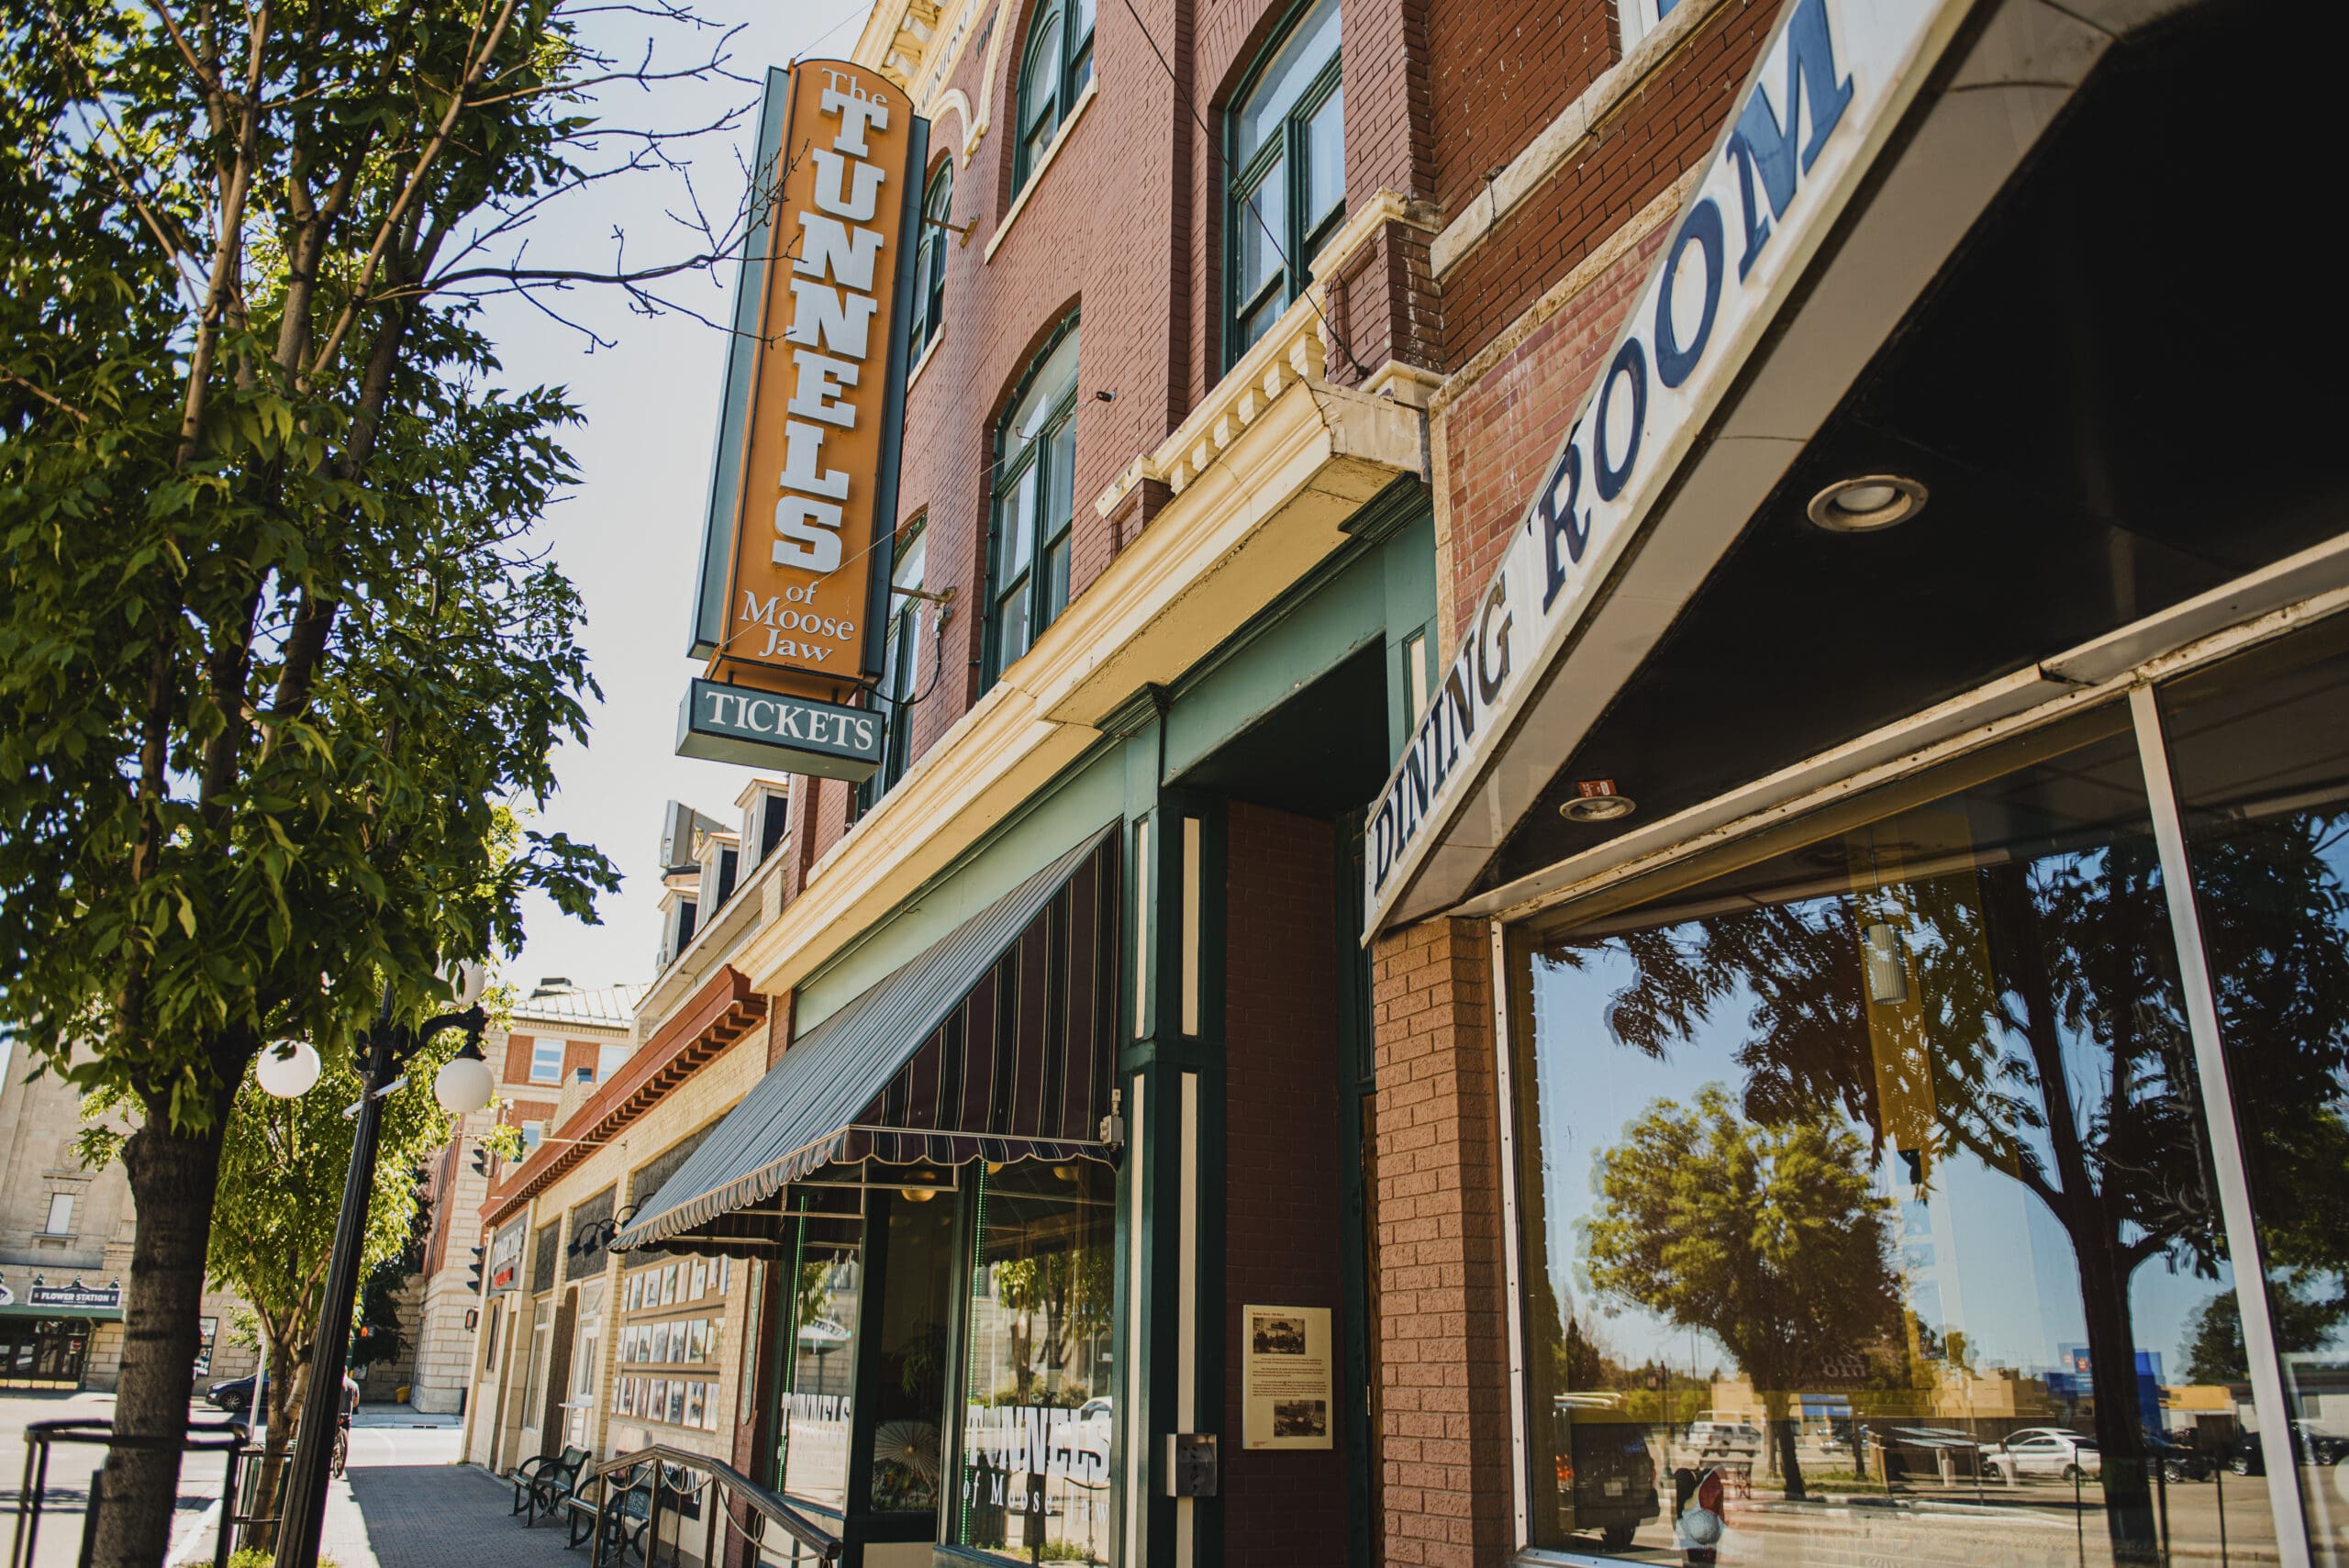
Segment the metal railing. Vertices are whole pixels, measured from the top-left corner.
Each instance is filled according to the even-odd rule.
[[[700,1508],[706,1525],[702,1568],[718,1568],[721,1526],[756,1549],[763,1543],[768,1525],[779,1529],[827,1565],[840,1561],[844,1543],[785,1500],[724,1462],[669,1445],[654,1445],[616,1457],[593,1468],[578,1490],[583,1498],[589,1485],[596,1486],[593,1568],[603,1568],[606,1549],[627,1525],[628,1517],[614,1511],[637,1481],[641,1466],[654,1466],[641,1535],[645,1568],[656,1568],[663,1510],[686,1518],[680,1506],[689,1492],[669,1479],[672,1471],[701,1473],[708,1478],[707,1496]],[[672,1545],[672,1566],[680,1562],[681,1541]],[[747,1516],[747,1521],[737,1518],[737,1503]],[[625,1540],[618,1568],[625,1568]]]
[[[217,1451],[228,1455],[224,1475],[223,1521],[214,1558],[215,1568],[226,1568],[233,1533],[228,1527],[239,1456],[250,1451],[248,1428],[235,1421],[190,1421],[180,1438],[116,1434],[110,1421],[81,1418],[33,1422],[24,1430],[28,1451],[18,1496],[10,1568],[32,1568],[41,1518],[47,1507],[50,1450],[58,1443],[100,1445],[106,1448],[188,1452]],[[105,1498],[105,1470],[102,1466],[91,1474],[77,1562],[88,1568]]]

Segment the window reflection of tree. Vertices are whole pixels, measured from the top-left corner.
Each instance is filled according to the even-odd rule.
[[[1659,1058],[1693,1037],[1726,998],[1750,995],[1749,1036],[1736,1050],[1744,1117],[1776,1129],[1852,1118],[1929,1189],[1942,1161],[1961,1151],[2022,1184],[2064,1229],[2079,1278],[2109,1525],[2116,1555],[2142,1559],[2155,1542],[2129,1290],[2133,1273],[2152,1257],[2215,1280],[2225,1259],[2154,845],[2139,831],[1970,855],[1971,867],[1872,884],[1851,895],[1740,909],[1608,940],[1632,962],[1633,978],[1610,1001],[1606,1022],[1619,1042]],[[2204,916],[2220,972],[2227,1038],[2254,1045],[2287,1125],[2266,1134],[2269,1161],[2329,1152],[2337,1173],[2349,1140],[2332,1109],[2349,1032],[2349,971],[2336,927],[2344,895],[2308,835],[2273,834],[2197,851]],[[1897,932],[1902,983],[1876,984],[1863,946],[1888,924]],[[2304,1258],[2337,1268],[2342,1250],[2312,1237]],[[1846,846],[1855,867],[1869,847],[1865,833]],[[2347,1227],[2337,1203],[2323,1228]],[[1579,962],[1565,947],[1551,962]]]

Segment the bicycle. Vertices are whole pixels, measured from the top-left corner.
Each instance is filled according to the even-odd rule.
[[[346,1414],[339,1422],[331,1454],[330,1473],[331,1478],[342,1478],[346,1473],[351,1429],[350,1417]]]

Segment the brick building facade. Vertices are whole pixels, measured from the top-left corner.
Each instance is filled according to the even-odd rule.
[[[2096,748],[2160,733],[2151,683],[2270,637],[2335,584],[2328,530],[2277,522],[2205,560],[2184,520],[2114,518],[2126,474],[2159,469],[2210,505],[2211,477],[2106,367],[2165,376],[2115,313],[2074,310],[2059,281],[2241,269],[2208,244],[2148,269],[2153,178],[2129,135],[2200,173],[2216,154],[2150,110],[2200,50],[2243,60],[2257,7],[1987,0],[1698,0],[1431,6],[1419,0],[882,0],[848,67],[930,121],[920,336],[909,351],[895,613],[918,656],[872,697],[899,748],[872,782],[796,779],[776,841],[745,821],[738,876],[673,882],[674,932],[638,1033],[689,1068],[559,1112],[561,1129],[630,1128],[630,1155],[534,1155],[489,1199],[495,1321],[540,1362],[480,1356],[472,1453],[498,1466],[570,1437],[607,1454],[675,1426],[836,1533],[852,1562],[1472,1563],[1663,1561],[1723,1532],[1747,1560],[1974,1559],[1965,1507],[1995,1511],[2021,1563],[2231,1551],[2214,1520],[2258,1517],[2286,1562],[2332,1561],[2330,1495],[2287,1473],[2239,1487],[2246,1430],[2321,1416],[2349,1353],[2295,1346],[2228,1271],[2259,1251],[2259,1162],[2218,1119],[2156,1118],[2178,1169],[2213,1159],[2224,1223],[2136,1217],[2089,1246],[2085,1165],[2014,1209],[1995,1183],[2057,1160],[2017,1129],[1956,1187],[1967,1049],[2036,1084],[2018,1048],[1943,1038],[1922,1006],[1961,951],[1997,969],[1984,1009],[2019,1008],[2010,866],[2053,851],[2011,826],[2081,808],[2035,767],[2085,746],[2078,774],[2168,798]],[[2137,998],[2065,1004],[2117,1084],[2186,1083],[2224,1098],[2206,1008],[2147,999],[2183,964],[2146,955]],[[626,1275],[726,1280],[716,1372],[614,1358],[607,1337]],[[1786,1218],[1739,1183],[1783,1159],[1842,1195],[1831,1222]],[[1719,1283],[1776,1226],[1857,1250]],[[581,1236],[599,1249],[602,1369],[578,1362],[591,1281],[552,1272]],[[1806,962],[1809,1008],[1737,1054],[1731,1035]],[[2277,373],[2235,335],[2185,333],[2196,366]],[[2079,1270],[2001,1294],[2021,1233]],[[1956,865],[1988,892],[1933,893],[1965,940],[1927,930],[1923,886]],[[2067,378],[1998,379],[1985,346],[2061,359]],[[2146,1300],[2116,1308],[2101,1247],[2133,1259]],[[1992,564],[2043,539],[2066,553],[2021,584]],[[2090,403],[2120,448],[2054,451]],[[1759,1292],[1784,1322],[1774,1340],[1722,1305]],[[2126,860],[2105,819],[2059,852]],[[2087,918],[2038,885],[2035,919]],[[2213,1350],[2240,1313],[2241,1372]]]

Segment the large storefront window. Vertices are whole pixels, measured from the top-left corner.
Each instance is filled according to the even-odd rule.
[[[1108,1563],[1115,1531],[1110,1492],[1115,1363],[1113,1352],[1114,1180],[1107,1167],[1081,1161],[1052,1164],[1028,1161],[974,1172],[974,1249],[964,1312],[963,1425],[953,1541],[965,1547],[998,1551],[1019,1560]]]
[[[2163,707],[2220,1025],[2245,1144],[2245,1167],[2267,1282],[2267,1307],[2293,1427],[2289,1441],[2255,1432],[2238,1441],[2234,1462],[2254,1473],[2284,1462],[2289,1447],[2316,1563],[2349,1564],[2349,628],[2328,628],[2306,639],[2237,659],[2165,691]],[[2193,1317],[2187,1376],[2226,1409],[2250,1406],[2252,1358],[2234,1300],[2214,1293]]]
[[[1687,866],[1674,883],[1517,936],[1511,946],[1530,1536],[1535,1544],[1677,1562],[1674,1520],[1690,1486],[1725,1524],[1720,1561],[2031,1564],[2272,1560],[2277,1545],[2264,1481],[2239,1474],[2248,1399],[2211,1343],[2235,1314],[2231,1261],[2159,861],[2124,704]]]
[[[777,1453],[777,1490],[796,1500],[837,1512],[844,1510],[855,1370],[853,1350],[861,1272],[856,1247],[801,1248],[791,1263],[794,1296],[785,1317],[792,1349],[784,1367],[782,1440]]]

